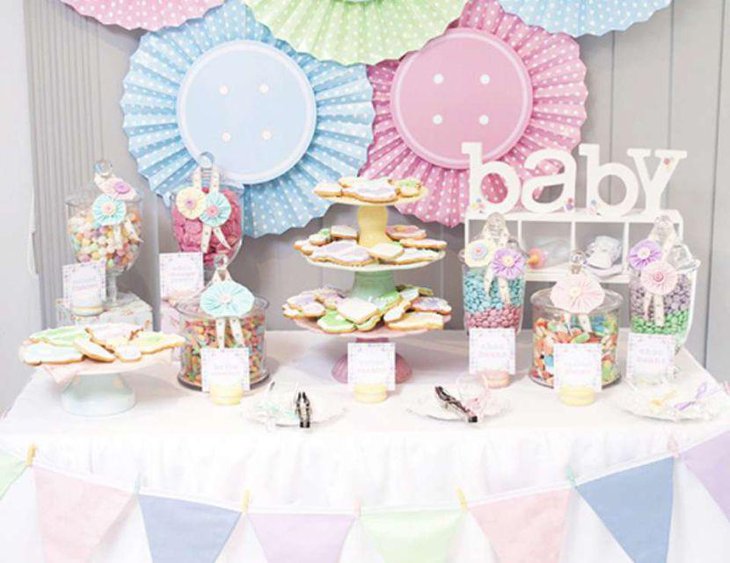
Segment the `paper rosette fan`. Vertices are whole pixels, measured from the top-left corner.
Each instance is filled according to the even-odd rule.
[[[452,227],[462,221],[468,202],[468,156],[462,153],[461,146],[465,141],[482,143],[484,160],[501,160],[514,167],[523,180],[532,176],[558,173],[560,164],[544,160],[536,170],[526,170],[523,164],[528,155],[543,148],[571,150],[580,142],[580,129],[586,118],[585,105],[587,91],[584,81],[586,69],[579,57],[579,45],[569,36],[551,34],[540,28],[528,26],[514,15],[506,14],[495,0],[469,0],[458,20],[441,36],[430,41],[422,50],[410,54],[400,61],[386,61],[367,69],[373,86],[376,117],[374,128],[375,139],[369,150],[368,161],[361,173],[366,176],[418,177],[430,191],[428,198],[398,209],[427,221],[436,221]],[[501,201],[506,193],[501,177],[489,175],[483,182],[483,190],[489,201]]]
[[[401,57],[404,53],[420,48],[431,38],[443,32],[449,23],[457,18],[466,0],[248,0],[258,19],[270,27],[275,35],[286,40],[299,50],[310,53],[321,59],[335,60],[344,64],[361,63],[373,64],[385,59]]]
[[[521,17],[525,22],[542,27],[551,32],[561,32],[576,37],[588,34],[599,36],[612,31],[624,31],[635,23],[648,20],[656,11],[669,5],[672,0],[507,0],[501,0],[501,4],[504,9]]]
[[[129,30],[140,28],[151,31],[156,31],[164,27],[171,27],[178,26],[191,18],[198,18],[204,15],[209,9],[222,4],[224,0],[61,0],[83,15],[91,17],[106,25],[118,25]]]
[[[344,66],[331,62],[320,62],[309,55],[296,52],[288,44],[273,37],[268,28],[257,22],[243,0],[230,0],[204,17],[176,28],[143,36],[124,82],[123,112],[130,150],[153,191],[164,196],[183,186],[202,153],[212,153],[226,183],[243,187],[244,233],[256,237],[300,226],[324,214],[330,203],[313,195],[312,188],[318,183],[356,174],[366,160],[368,146],[372,139],[372,91],[364,65]]]

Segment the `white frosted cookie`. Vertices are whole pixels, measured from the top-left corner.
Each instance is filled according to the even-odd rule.
[[[48,364],[66,364],[80,362],[83,358],[83,354],[74,347],[66,346],[56,346],[43,342],[35,342],[23,347],[21,356],[24,362],[31,365]]]
[[[420,195],[424,185],[418,180],[414,178],[405,178],[407,179],[396,180],[393,182],[401,196],[410,198]]]
[[[387,261],[393,260],[403,254],[404,249],[400,244],[393,242],[395,243],[379,243],[367,249],[371,256],[377,259]]]
[[[359,183],[367,182],[367,180],[363,178],[353,177],[341,177],[338,181],[338,185],[342,188],[350,188]]]
[[[325,314],[326,310],[323,304],[316,300],[314,294],[305,293],[294,296],[288,299],[286,304],[291,308],[300,312],[304,317],[313,318],[318,318]]]
[[[336,311],[346,319],[358,325],[363,324],[374,316],[379,314],[379,309],[375,304],[360,298],[347,298],[338,304]]]
[[[415,290],[417,293],[417,295],[428,296],[433,296],[434,294],[433,290],[429,288],[425,287],[412,285],[408,284],[399,284],[396,289],[403,295],[403,292],[410,290]]]
[[[404,248],[404,252],[399,256],[391,260],[387,260],[387,262],[392,264],[401,265],[423,262],[429,262],[438,258],[439,254],[436,252],[431,250],[408,248]]]
[[[426,231],[413,225],[391,225],[386,227],[386,232],[387,236],[394,240],[399,241],[406,239],[423,239],[427,237]]]
[[[317,325],[325,332],[333,334],[337,334],[354,332],[356,328],[355,324],[346,319],[335,310],[329,310],[327,314],[317,320]]]
[[[143,331],[135,335],[130,344],[138,347],[142,354],[153,354],[161,351],[167,349],[183,346],[186,342],[184,337],[174,334],[150,331]]]
[[[339,184],[333,183],[320,183],[313,190],[315,194],[321,197],[339,197],[342,193],[342,188]]]
[[[401,241],[402,245],[407,248],[427,249],[434,250],[444,250],[447,246],[446,241],[428,238],[418,239],[410,239],[406,238]]]
[[[443,329],[444,325],[444,317],[438,313],[426,312],[407,312],[401,319],[387,323],[387,326],[392,330],[406,331],[429,330],[436,330]]]
[[[349,239],[356,240],[358,237],[358,231],[352,227],[345,225],[335,225],[330,228],[330,234],[333,239]]]
[[[142,358],[142,354],[140,350],[137,346],[126,344],[127,345],[118,346],[114,351],[115,356],[122,362],[134,362],[138,361]]]
[[[106,348],[111,351],[116,347],[129,342],[135,334],[143,330],[143,326],[127,323],[111,323],[107,324],[91,325],[86,327],[86,331],[90,337],[92,341]]]
[[[434,312],[443,315],[448,315],[452,312],[452,308],[446,300],[438,297],[431,297],[421,296],[412,302],[412,308],[414,311],[425,312]]]
[[[355,198],[361,201],[372,203],[388,203],[397,201],[398,197],[398,193],[395,187],[385,178],[382,179],[358,181],[351,186],[343,188],[343,195]]]
[[[356,325],[357,330],[361,332],[367,332],[371,331],[376,328],[381,319],[380,315],[375,315],[363,323]]]
[[[294,245],[295,249],[299,250],[303,254],[307,256],[311,255],[317,247],[309,242],[307,239],[295,241]]]
[[[305,316],[302,311],[291,307],[287,304],[282,305],[282,312],[285,317],[290,319],[305,318]]]
[[[363,266],[371,263],[374,261],[365,247],[359,246],[355,241],[349,240],[339,240],[318,248],[311,255],[311,260],[330,262],[348,266]]]
[[[107,363],[115,361],[116,357],[114,354],[102,346],[90,340],[78,339],[74,343],[74,347],[85,356],[90,359],[100,362],[104,362]]]
[[[410,301],[402,301],[384,313],[383,321],[387,324],[397,321],[403,318],[410,307]]]
[[[332,242],[329,229],[322,229],[316,233],[309,236],[307,240],[311,245],[316,246],[322,246]]]

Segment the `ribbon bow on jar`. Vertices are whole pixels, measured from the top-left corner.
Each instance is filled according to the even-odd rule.
[[[102,193],[94,201],[92,205],[92,214],[96,227],[111,226],[115,244],[120,248],[123,246],[122,227],[126,230],[129,239],[133,241],[139,240],[139,236],[127,212],[126,201],[134,201],[137,197],[137,192],[123,180],[113,175],[111,165],[103,160],[96,163],[96,172],[94,176],[94,183]]]
[[[577,252],[571,256],[571,273],[558,281],[551,290],[550,297],[554,306],[565,311],[566,323],[570,327],[570,315],[577,315],[579,324],[586,333],[592,332],[589,314],[603,303],[605,296],[605,291],[597,280],[582,270],[584,258],[583,253]]]
[[[646,292],[643,305],[645,319],[648,319],[650,307],[653,305],[654,317],[655,324],[660,327],[664,326],[665,322],[665,316],[664,297],[669,294],[676,288],[679,278],[678,272],[672,265],[665,261],[661,260],[650,263],[641,271],[640,282]]]

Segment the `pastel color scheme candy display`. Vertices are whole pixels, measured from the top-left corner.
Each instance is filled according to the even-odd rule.
[[[206,11],[215,6],[222,4],[225,0],[61,0],[71,6],[82,15],[91,17],[106,25],[118,25],[126,29],[130,30],[139,28],[152,31],[168,26],[172,27],[177,26],[189,19],[201,17]]]
[[[523,308],[525,285],[524,275],[508,281],[510,304],[503,303],[496,278],[492,280],[488,288],[485,284],[485,268],[471,268],[464,265],[463,282],[465,324],[467,328],[513,328],[519,330],[523,313]]]
[[[672,0],[500,0],[500,1],[504,9],[521,17],[525,22],[542,27],[551,32],[568,34],[577,37],[588,34],[599,36],[612,31],[624,31],[635,23],[647,21],[656,11],[669,5]]]
[[[540,28],[527,26],[519,18],[505,13],[496,0],[469,0],[459,19],[442,35],[432,40],[422,49],[408,55],[400,61],[388,60],[368,68],[368,75],[373,85],[376,116],[375,137],[361,174],[368,177],[393,176],[419,178],[429,190],[429,195],[418,202],[399,206],[399,210],[415,215],[424,221],[435,221],[451,227],[462,222],[468,203],[468,156],[462,153],[461,143],[466,140],[482,143],[485,160],[502,161],[514,167],[522,179],[559,172],[553,163],[544,160],[533,172],[522,167],[527,155],[541,148],[572,150],[580,141],[580,129],[586,119],[585,104],[587,90],[584,81],[586,70],[579,57],[579,45],[568,36],[551,34]],[[500,177],[491,175],[484,182],[485,199],[496,202],[504,198],[506,190]]]
[[[313,218],[322,216],[331,203],[312,194],[313,185],[356,174],[367,158],[367,148],[373,137],[372,89],[363,65],[344,66],[334,62],[323,62],[293,49],[256,20],[243,0],[228,0],[225,4],[173,30],[150,33],[142,37],[139,48],[132,57],[121,103],[125,115],[124,128],[129,138],[129,147],[152,190],[170,204],[170,194],[186,180],[206,152],[212,154],[223,176],[237,188],[243,188],[242,202],[244,234],[255,237],[267,234],[279,234],[292,227],[304,226]]]

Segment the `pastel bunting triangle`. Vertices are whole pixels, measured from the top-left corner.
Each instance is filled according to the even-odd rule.
[[[21,476],[25,469],[25,461],[5,452],[0,452],[0,499],[2,499],[7,491],[17,479]]]
[[[460,510],[423,510],[421,511],[399,511],[363,514],[361,520],[364,531],[371,539],[386,563],[442,563],[448,561],[455,536],[461,524],[464,512]]]
[[[688,450],[682,454],[681,458],[693,474],[698,478],[730,521],[730,430],[720,435]]]
[[[78,479],[34,466],[33,471],[36,488],[39,526],[46,563],[75,563],[88,560],[113,524],[118,518],[132,497],[132,493]]]
[[[149,495],[139,495],[139,502],[147,534],[150,552],[154,563],[214,563],[228,540],[240,517],[240,512],[205,504]]]
[[[339,561],[342,547],[355,517],[348,514],[249,514],[248,516],[269,563],[335,563]]]
[[[578,491],[603,522],[630,558],[636,563],[665,563],[667,557],[673,502],[673,457],[606,476],[577,486]]]
[[[471,507],[470,511],[490,542],[498,558],[499,563],[532,563],[538,561],[542,563],[558,563],[560,556],[565,530],[566,515],[570,490],[558,490],[517,498],[505,499]]]

